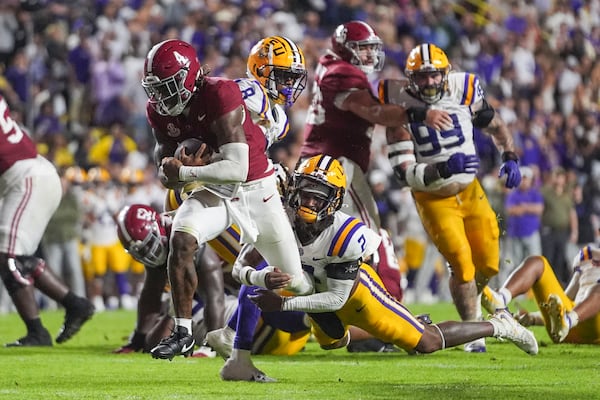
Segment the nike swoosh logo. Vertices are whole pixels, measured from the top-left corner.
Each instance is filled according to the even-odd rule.
[[[268,196],[264,198],[263,197],[263,202],[265,202],[265,203],[269,201],[274,195],[273,193],[272,195]]]
[[[366,306],[366,304],[363,305],[355,310],[357,313],[361,312]]]
[[[206,117],[206,114],[202,114],[204,115],[198,116],[198,120],[199,122],[203,121]]]
[[[190,346],[183,346],[181,352],[183,354],[187,353],[189,350],[193,348],[195,344],[195,340],[194,340],[188,345]]]
[[[324,259],[325,258],[320,258],[312,257],[312,260],[315,261],[319,261]]]

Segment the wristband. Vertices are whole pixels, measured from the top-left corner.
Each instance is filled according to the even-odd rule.
[[[518,158],[517,154],[511,151],[506,151],[504,152],[503,152],[501,157],[503,162],[510,160],[517,162],[518,162],[519,158]]]
[[[437,170],[440,177],[445,179],[449,178],[452,174],[449,172],[447,162],[439,162],[435,164]]]
[[[408,120],[411,123],[421,123],[425,121],[427,112],[427,108],[425,107],[410,107],[405,111],[407,112]]]

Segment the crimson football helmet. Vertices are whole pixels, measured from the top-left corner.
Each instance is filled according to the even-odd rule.
[[[331,38],[333,52],[344,60],[356,66],[367,74],[376,71],[380,71],[383,67],[385,59],[385,55],[383,51],[383,42],[371,26],[364,22],[360,21],[352,21],[340,25],[336,28]]]
[[[125,207],[118,213],[117,220],[117,229],[119,239],[125,249],[138,261],[149,267],[158,267],[162,266],[166,263],[168,251],[168,239],[164,219],[152,207],[140,204],[135,204]]]
[[[168,116],[180,115],[191,98],[196,87],[196,83],[202,76],[202,69],[195,50],[191,45],[183,41],[171,39],[157,44],[150,50],[145,60],[142,84],[153,108],[161,115]]]

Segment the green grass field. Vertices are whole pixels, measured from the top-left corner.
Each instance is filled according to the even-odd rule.
[[[147,354],[114,355],[110,351],[121,345],[132,329],[135,318],[135,312],[117,311],[96,314],[70,342],[49,348],[0,348],[0,398],[36,400],[47,399],[276,399],[462,399],[600,399],[600,347],[552,344],[544,330],[536,327],[534,331],[540,344],[538,356],[529,356],[511,344],[488,338],[488,353],[467,355],[461,348],[449,349],[428,355],[409,356],[403,352],[388,354],[374,353],[352,354],[344,350],[325,352],[311,341],[304,352],[292,357],[255,356],[255,364],[270,375],[278,379],[278,383],[266,384],[220,381],[219,374],[223,359],[198,359],[178,357],[172,361],[154,360]],[[23,335],[26,329],[16,314],[0,315],[0,344],[12,341]],[[451,303],[431,306],[414,305],[410,307],[414,313],[429,312],[434,322],[458,317]],[[44,312],[41,319],[54,336],[62,323],[63,312]],[[531,310],[533,305],[526,303]]]

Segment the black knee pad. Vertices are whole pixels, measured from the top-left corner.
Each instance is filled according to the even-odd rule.
[[[22,287],[33,284],[35,280],[45,269],[45,261],[39,258],[31,256],[19,256],[7,259],[7,268],[0,268],[0,276],[9,294],[11,294]]]

